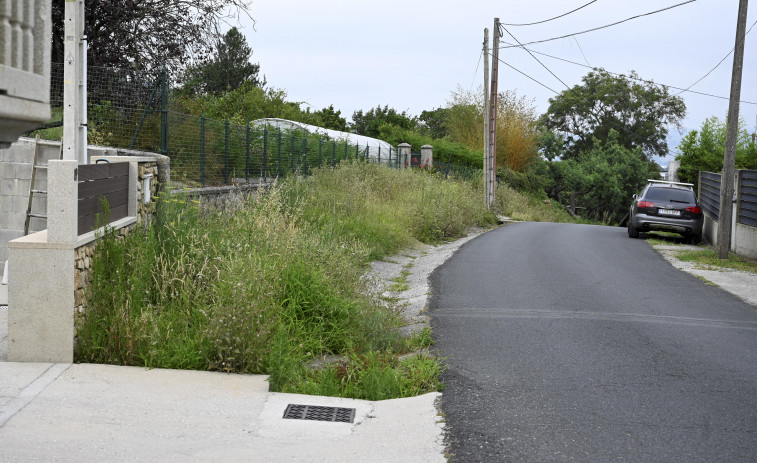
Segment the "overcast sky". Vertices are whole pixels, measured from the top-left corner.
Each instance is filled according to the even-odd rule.
[[[386,105],[412,114],[446,105],[452,91],[459,86],[468,91],[482,85],[484,64],[480,61],[484,27],[492,30],[494,17],[499,17],[502,23],[530,23],[555,17],[586,4],[591,0],[254,0],[251,13],[256,22],[242,21],[240,27],[253,50],[253,62],[259,62],[270,86],[286,90],[291,101],[305,101],[316,110],[333,104],[349,121],[354,110]],[[734,47],[738,0],[698,0],[691,3],[594,32],[528,46],[532,50],[622,74],[635,70],[642,78],[685,89],[709,71]],[[506,27],[522,43],[555,37],[599,27],[680,3],[686,0],[597,0],[576,12],[540,25]],[[545,112],[554,93],[506,66],[500,64],[500,90],[512,90],[532,100],[538,114]],[[500,49],[500,59],[557,92],[566,87],[522,49]],[[684,93],[688,114],[682,125],[696,129],[709,116],[726,117],[728,100]],[[757,102],[757,25],[746,39],[741,100]],[[692,90],[728,98],[733,59],[732,55]],[[535,55],[569,87],[577,84],[590,69],[540,55]],[[757,123],[757,104],[742,104],[740,114],[753,132]],[[757,21],[757,4],[754,0],[748,16],[747,28]],[[506,32],[503,40],[513,42]]]

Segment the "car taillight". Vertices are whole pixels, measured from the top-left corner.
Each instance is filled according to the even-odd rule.
[[[654,207],[654,203],[649,201],[639,201],[638,206],[640,208],[652,208]]]
[[[694,214],[700,214],[702,213],[702,209],[700,207],[696,206],[690,206],[685,208],[685,210]]]

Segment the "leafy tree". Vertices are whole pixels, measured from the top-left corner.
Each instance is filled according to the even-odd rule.
[[[680,129],[680,121],[685,115],[686,108],[682,98],[669,94],[667,87],[642,82],[634,71],[629,77],[612,75],[604,70],[596,70],[583,77],[583,83],[563,92],[551,99],[549,109],[541,120],[543,126],[564,135],[566,158],[576,158],[583,152],[590,152],[597,141],[603,142],[607,140],[611,130],[617,131],[617,143],[629,150],[639,149],[648,160],[655,156],[664,156],[669,152],[666,140],[669,124]]]
[[[417,125],[417,120],[404,111],[400,113],[394,109],[385,105],[382,109],[379,105],[365,113],[361,110],[355,111],[352,116],[352,120],[351,131],[359,135],[363,135],[371,137],[378,137],[380,132],[380,127],[385,124],[392,125],[404,129],[415,129]]]
[[[248,82],[255,86],[261,87],[265,86],[265,80],[259,80],[258,75],[261,65],[250,63],[252,50],[247,43],[244,35],[239,32],[237,28],[233,27],[216,43],[213,57],[205,64],[189,68],[186,73],[186,82],[185,87],[192,93],[202,93],[219,95],[226,92],[239,88],[243,83]]]
[[[195,59],[202,60],[213,45],[214,39],[221,23],[231,15],[245,14],[249,16],[250,0],[86,0],[85,5],[85,33],[88,39],[87,59],[90,66],[109,66],[139,70],[159,68],[164,65],[177,70]],[[64,32],[65,0],[52,0],[53,41],[52,62],[64,62],[63,44]]]
[[[424,110],[418,118],[419,124],[419,130],[426,135],[434,139],[439,139],[443,138],[447,135],[448,115],[449,110],[446,108],[437,108],[430,111]]]
[[[726,134],[727,127],[725,122],[716,117],[711,117],[704,121],[700,130],[693,130],[686,134],[677,148],[679,153],[675,158],[681,162],[678,172],[679,179],[684,182],[697,183],[699,171],[722,172],[724,158]],[[747,130],[745,121],[740,118],[736,149],[735,164],[737,169],[757,169],[757,145]]]
[[[606,222],[618,221],[625,213],[630,203],[631,196],[642,188],[648,178],[659,178],[659,168],[656,163],[644,159],[640,147],[630,150],[619,143],[620,135],[612,129],[606,141],[594,140],[592,149],[575,158],[555,159],[547,162],[553,182],[547,189],[548,195],[563,204],[567,204],[568,210],[574,214],[579,201],[586,210],[586,216]]]
[[[539,136],[536,113],[530,101],[512,91],[500,92],[498,99],[497,146],[497,167],[507,167],[514,171],[521,172],[538,158]],[[448,113],[447,126],[448,136],[452,141],[463,144],[482,153],[485,111],[482,92],[470,92],[459,89],[452,93],[452,98],[448,105]]]
[[[341,110],[335,110],[333,105],[330,105],[329,107],[313,112],[313,119],[310,123],[317,126],[341,131],[347,131],[347,120],[343,117],[341,117]]]

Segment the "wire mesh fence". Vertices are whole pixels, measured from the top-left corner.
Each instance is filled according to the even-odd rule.
[[[161,153],[170,157],[172,178],[189,186],[213,186],[255,181],[295,174],[307,175],[315,168],[334,166],[344,159],[356,159],[381,163],[400,168],[403,164],[395,148],[371,153],[367,145],[354,144],[348,139],[335,139],[323,134],[296,129],[285,129],[260,123],[237,124],[182,112],[172,107],[170,82],[166,72],[138,72],[134,70],[98,67],[87,67],[87,115],[89,144]],[[58,63],[51,66],[51,96],[52,118],[39,132],[44,138],[60,140],[62,134],[63,104],[63,63]],[[435,170],[447,176],[459,170],[458,166],[445,164]]]

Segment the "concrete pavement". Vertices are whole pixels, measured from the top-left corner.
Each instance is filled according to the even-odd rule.
[[[84,364],[36,364],[1,363],[0,370],[0,459],[4,462],[54,461],[296,461],[300,462],[381,461],[444,461],[441,428],[434,404],[439,394],[433,393],[413,398],[375,402],[301,395],[269,393],[265,376],[153,369]],[[343,423],[282,419],[288,404],[313,405],[356,409],[354,423]]]

